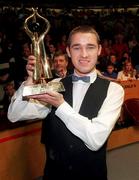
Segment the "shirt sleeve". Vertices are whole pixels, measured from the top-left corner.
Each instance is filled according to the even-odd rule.
[[[105,143],[113,128],[119,116],[120,116],[121,108],[124,98],[124,91],[122,87],[118,84],[113,82],[111,82],[109,86],[107,96],[104,101],[98,113],[97,117],[94,118],[90,120],[89,121],[87,117],[85,117],[74,111],[72,107],[66,102],[63,103],[56,111],[56,115],[64,122],[66,126],[71,132],[82,140],[88,148],[94,151],[98,150]]]
[[[45,118],[50,111],[51,109],[40,103],[38,103],[31,101],[27,101],[22,99],[23,89],[24,85],[22,84],[18,90],[16,91],[11,100],[11,102],[8,109],[8,115],[7,113],[8,119],[12,122],[20,121],[24,120],[41,119]]]

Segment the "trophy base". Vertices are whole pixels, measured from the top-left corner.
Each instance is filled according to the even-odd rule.
[[[61,92],[65,91],[65,90],[64,86],[62,82],[47,82],[49,83],[36,84],[28,86],[25,86],[23,90],[23,99],[26,99],[27,97],[27,100],[30,96],[35,95],[44,94],[48,92],[48,91],[52,91]]]

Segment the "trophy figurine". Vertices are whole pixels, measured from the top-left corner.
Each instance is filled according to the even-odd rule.
[[[50,90],[60,92],[65,90],[63,85],[62,82],[56,82],[50,81],[48,80],[52,78],[52,74],[48,58],[45,51],[45,48],[43,40],[45,36],[49,30],[50,29],[50,25],[49,21],[45,18],[38,14],[37,9],[31,8],[33,9],[33,13],[27,18],[26,19],[24,23],[24,27],[25,31],[27,34],[31,39],[32,43],[31,50],[36,59],[35,68],[34,67],[33,77],[34,85],[26,86],[24,87],[23,94],[23,98],[29,97],[29,96],[38,94],[42,94],[46,93]]]

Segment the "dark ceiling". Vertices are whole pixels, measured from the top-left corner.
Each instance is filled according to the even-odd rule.
[[[139,5],[139,0],[0,0],[0,6],[18,6],[33,7],[31,6],[40,7],[44,6],[42,7],[63,8],[75,8],[82,7],[91,8],[99,6],[108,7],[114,7],[112,6],[121,7],[127,7],[132,6]]]

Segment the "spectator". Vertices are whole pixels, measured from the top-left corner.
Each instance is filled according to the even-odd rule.
[[[16,89],[18,88],[23,81],[25,81],[26,77],[27,77],[26,66],[29,54],[30,55],[31,55],[31,51],[29,45],[25,43],[25,44],[22,45],[21,57],[20,55],[20,53],[18,57],[16,57],[16,61],[15,70],[16,71],[15,82]]]
[[[136,78],[136,70],[134,69],[132,64],[131,61],[127,61],[129,60],[125,61],[125,63],[123,65],[123,70],[119,72],[118,73],[117,80],[123,81],[128,80],[135,80]]]
[[[123,52],[126,52],[124,51],[129,52],[128,44],[125,42],[125,38],[123,34],[119,33],[120,34],[116,34],[115,37],[115,42],[112,47],[114,51],[115,52],[117,57],[117,61],[120,61],[122,57]]]
[[[115,68],[113,64],[108,64],[107,67],[106,71],[103,73],[103,75],[110,78],[114,80],[117,79],[117,73],[115,72]]]
[[[67,37],[65,33],[63,36],[62,34],[62,36],[59,43],[58,42],[57,49],[63,51],[61,52],[66,53],[67,39]]]
[[[69,69],[68,68],[68,62],[69,60],[67,54],[64,53],[60,51],[58,51],[54,54],[53,61],[53,72],[52,70],[53,74],[53,78],[54,78],[58,77],[63,78],[70,74],[71,74],[72,71]]]

